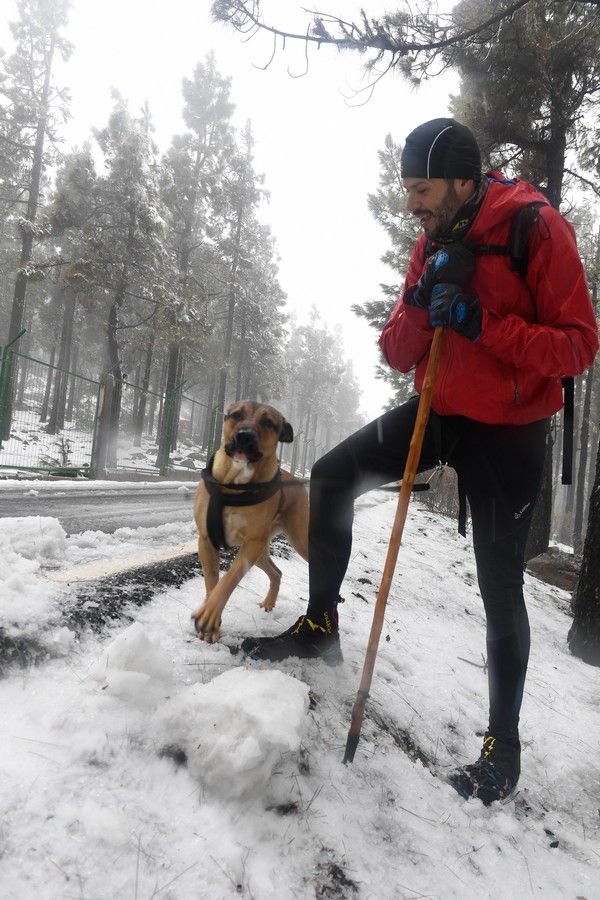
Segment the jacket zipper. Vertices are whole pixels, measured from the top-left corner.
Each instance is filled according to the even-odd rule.
[[[516,375],[513,375],[513,393],[514,401],[516,405],[520,405],[521,401],[519,390],[518,383]]]

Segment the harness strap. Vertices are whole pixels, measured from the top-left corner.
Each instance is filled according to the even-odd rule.
[[[209,502],[207,512],[207,529],[209,538],[215,549],[228,548],[224,530],[223,513],[225,506],[240,507],[253,505],[266,501],[280,491],[282,483],[280,469],[278,469],[273,479],[267,482],[258,482],[246,484],[230,484],[224,485],[217,481],[212,474],[214,459],[214,454],[208,462],[206,468],[202,470],[201,476],[209,495]]]
[[[563,420],[563,444],[562,453],[563,453],[561,481],[563,485],[572,485],[572,479],[573,452],[574,438],[574,381],[573,377],[566,377],[562,379],[564,401]]]

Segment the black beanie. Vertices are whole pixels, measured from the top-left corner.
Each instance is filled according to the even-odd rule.
[[[458,179],[463,178],[479,181],[481,177],[481,160],[479,148],[474,136],[470,129],[450,118],[437,118],[420,125],[407,136],[401,157],[401,177]]]

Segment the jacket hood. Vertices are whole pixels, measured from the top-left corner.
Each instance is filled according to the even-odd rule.
[[[488,187],[478,212],[472,224],[468,234],[469,240],[480,240],[489,228],[511,222],[518,209],[535,202],[550,205],[547,199],[540,190],[536,189],[531,183],[517,179],[507,179],[499,171],[490,171],[485,174],[489,181]]]

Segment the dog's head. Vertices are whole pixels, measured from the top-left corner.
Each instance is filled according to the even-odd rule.
[[[229,407],[225,415],[223,438],[223,447],[228,456],[241,461],[255,462],[264,457],[274,454],[279,442],[291,442],[293,438],[293,429],[280,412],[270,405],[245,400],[236,402]]]

